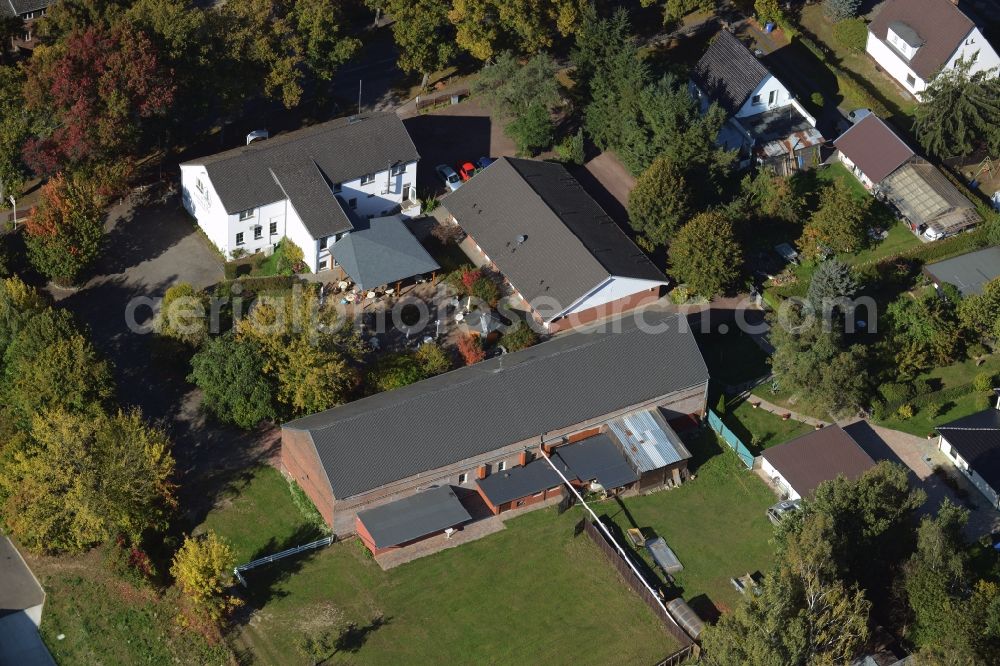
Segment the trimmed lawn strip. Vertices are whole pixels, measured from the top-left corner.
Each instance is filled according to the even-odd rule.
[[[767,508],[776,503],[776,497],[761,479],[744,467],[726,445],[719,442],[714,433],[706,428],[686,442],[699,464],[694,470],[696,478],[678,488],[625,499],[627,513],[611,502],[599,504],[623,530],[630,527],[652,527],[667,543],[683,564],[684,570],[674,575],[681,596],[704,617],[710,617],[714,608],[724,612],[732,609],[740,596],[731,585],[730,578],[757,571],[767,571],[773,562],[772,527],[765,515]],[[643,548],[642,557],[652,566],[652,560]]]
[[[915,412],[913,417],[904,420],[894,416],[879,422],[883,426],[923,437],[931,433],[936,425],[943,424],[972,414],[984,410],[990,406],[989,398],[985,394],[975,393],[970,394],[944,404],[948,408],[931,418],[926,407]]]
[[[295,646],[301,636],[331,629],[334,635],[351,621],[365,633],[361,646],[334,654],[326,663],[462,663],[475,654],[489,654],[491,664],[556,662],[575,649],[580,635],[600,635],[601,640],[588,646],[587,662],[653,663],[679,648],[647,606],[627,588],[600,552],[584,535],[573,536],[573,527],[583,514],[578,509],[559,516],[554,509],[543,509],[509,520],[504,531],[415,561],[384,573],[355,538],[325,549],[247,574],[249,605],[260,609],[252,623],[235,631],[232,638],[239,648],[248,648],[270,664],[302,664]],[[246,553],[293,534],[305,524],[280,476],[257,472],[239,496],[211,513],[204,524],[224,535]]]
[[[792,419],[784,420],[779,416],[763,409],[754,409],[748,399],[728,409],[723,421],[744,443],[755,455],[759,454],[765,449],[785,442],[813,431],[814,427]],[[757,441],[753,442],[756,435]]]

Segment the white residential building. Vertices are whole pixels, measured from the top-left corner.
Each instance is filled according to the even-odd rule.
[[[182,204],[226,257],[271,250],[286,236],[303,250],[306,265],[315,273],[335,267],[330,248],[368,220],[399,214],[409,218],[421,213],[415,190],[418,153],[401,120],[392,112],[339,119],[181,164]]]
[[[869,26],[866,50],[885,71],[918,98],[935,76],[942,71],[954,68],[960,59],[972,62],[971,73],[990,70],[1000,67],[1000,57],[971,19],[949,0],[887,0]]]

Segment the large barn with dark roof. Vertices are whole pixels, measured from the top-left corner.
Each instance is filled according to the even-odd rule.
[[[337,534],[353,533],[358,513],[438,487],[451,486],[485,496],[496,513],[546,499],[560,483],[538,465],[543,445],[548,452],[600,435],[602,439],[568,452],[563,460],[581,485],[608,483],[642,487],[683,482],[689,455],[674,430],[703,414],[709,375],[693,335],[682,316],[644,313],[644,317],[628,318],[602,331],[571,333],[523,350],[469,366],[287,423],[282,428],[282,466],[299,483]],[[406,509],[447,522],[455,516],[444,496]],[[367,526],[376,547],[384,547],[391,539],[378,540],[381,525]],[[378,522],[381,512],[368,513],[368,520]]]

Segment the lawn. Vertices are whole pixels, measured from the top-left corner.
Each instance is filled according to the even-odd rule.
[[[754,409],[749,399],[729,408],[722,420],[744,443],[755,455],[760,454],[762,450],[785,442],[812,431],[814,427],[792,419],[784,420],[779,416],[763,409]]]
[[[912,123],[912,118],[916,105],[916,100],[912,96],[904,95],[897,83],[884,73],[877,71],[875,61],[865,53],[854,52],[847,49],[836,40],[833,34],[833,24],[825,18],[821,2],[802,7],[799,21],[803,29],[832,52],[839,66],[867,82],[871,88],[875,91],[892,114],[891,119],[900,127],[908,129]],[[844,107],[856,108],[866,106],[861,99],[855,99],[850,85],[845,85],[838,79],[839,92],[844,96]]]
[[[58,664],[223,664],[231,662],[232,657],[224,644],[210,646],[196,633],[182,629],[175,621],[177,610],[171,596],[160,596],[147,589],[136,589],[107,572],[99,549],[78,557],[40,558],[28,557],[29,563],[47,593],[40,634]]]
[[[734,325],[730,325],[728,330],[725,334],[717,332],[695,335],[709,371],[710,375],[716,382],[729,385],[738,385],[767,375],[770,371],[767,361],[768,356],[752,338]]]
[[[627,513],[612,503],[601,504],[620,527],[651,527],[664,538],[684,566],[684,570],[674,575],[680,593],[703,617],[710,616],[714,608],[724,612],[733,608],[739,597],[729,580],[749,572],[767,571],[773,562],[773,548],[769,541],[774,531],[766,516],[766,509],[777,501],[775,496],[762,480],[743,466],[734,454],[722,445],[710,430],[700,431],[697,438],[687,443],[695,457],[695,478],[678,488],[623,500]]]
[[[575,660],[587,663],[652,663],[679,648],[647,606],[623,584],[609,563],[585,535],[575,536],[573,527],[583,514],[575,510],[559,516],[554,509],[542,509],[508,521],[504,531],[384,572],[354,538],[312,554],[248,575],[250,607],[256,608],[251,620],[233,632],[232,641],[238,650],[250,649],[262,664],[307,664],[295,647],[301,637],[356,624],[350,643],[324,663],[464,663],[486,654],[494,664],[560,662],[572,651]],[[235,498],[211,513],[205,523],[234,542],[243,556],[282,542],[310,526],[273,473],[257,473]],[[589,637],[584,658],[578,649],[581,637]]]

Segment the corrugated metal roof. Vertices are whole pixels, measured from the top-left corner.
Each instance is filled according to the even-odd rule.
[[[621,330],[582,331],[562,336],[520,351],[465,367],[392,391],[385,392],[285,424],[286,428],[308,431],[330,480],[335,497],[343,499],[425,472],[481,455],[530,438],[604,416],[679,390],[705,385],[709,374],[687,322],[679,315],[646,313],[644,327],[632,316],[615,323]],[[649,332],[659,325],[663,331]]]
[[[471,520],[471,516],[456,495],[451,486],[441,486],[383,505],[358,512],[357,517],[365,527],[378,548],[386,548],[409,542],[422,537],[437,533]]]
[[[625,453],[642,473],[658,469],[692,457],[673,429],[659,415],[651,411],[642,411],[626,415],[609,422],[609,428],[622,444]]]
[[[928,224],[943,232],[955,231],[982,221],[972,203],[933,165],[919,158],[915,158],[888,176],[881,185],[882,190],[911,222],[918,224]]]

